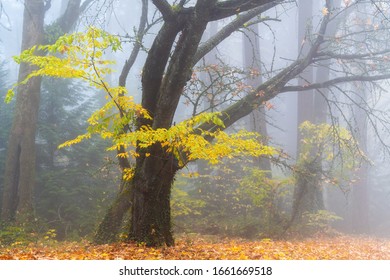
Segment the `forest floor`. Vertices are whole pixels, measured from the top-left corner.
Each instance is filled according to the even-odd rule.
[[[285,241],[266,239],[255,241],[248,241],[236,239],[223,239],[218,241],[200,237],[181,237],[177,239],[175,247],[150,248],[138,245],[126,243],[117,243],[109,245],[93,245],[87,242],[67,242],[32,244],[27,246],[15,245],[17,246],[0,247],[0,260],[7,260],[106,260],[214,260],[317,260],[390,260],[390,239],[350,236],[340,236],[336,237],[319,237],[300,240],[293,240]]]

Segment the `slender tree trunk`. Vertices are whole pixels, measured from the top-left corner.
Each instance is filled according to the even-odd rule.
[[[323,203],[315,201],[314,198],[322,199],[322,192],[320,183],[317,178],[321,162],[305,162],[296,173],[296,186],[294,191],[291,221],[289,225],[296,224],[301,221],[303,213],[308,212],[316,212]],[[298,48],[299,56],[305,56],[310,48],[310,43],[307,36],[311,31],[310,24],[313,14],[313,3],[309,0],[299,1],[298,42]],[[309,90],[298,93],[298,111],[297,152],[298,159],[300,155],[302,137],[298,127],[305,121],[314,121],[314,90]],[[298,81],[299,85],[311,84],[314,80],[313,67],[309,67],[301,75]]]
[[[257,24],[246,29],[243,35],[243,48],[244,68],[247,70],[252,69],[261,73],[261,60],[259,34],[259,28]],[[258,109],[254,110],[248,117],[249,118],[248,129],[250,131],[254,131],[260,133],[263,137],[263,144],[268,146],[268,134],[267,129],[266,114],[265,109],[262,104]],[[267,158],[256,158],[255,163],[261,170],[268,171],[266,176],[270,177],[272,176],[271,171],[271,161]],[[255,78],[247,77],[246,84],[250,85],[254,89],[260,84],[262,84],[262,80],[261,76]]]
[[[297,173],[296,182],[296,187],[294,191],[294,201],[292,211],[292,217],[289,226],[293,224],[298,224],[302,222],[303,215],[308,213],[313,214],[320,210],[325,209],[322,186],[321,177],[322,163],[320,159],[316,159],[305,163]]]
[[[364,234],[370,232],[369,219],[369,184],[368,175],[369,165],[367,162],[363,162],[356,172],[358,178],[352,187],[352,200],[351,204],[352,224],[352,229],[354,233]],[[358,132],[357,139],[361,149],[367,156],[367,112],[361,108],[366,108],[367,98],[364,86],[356,86],[357,98],[356,103],[362,107],[360,108],[354,108],[354,115]]]
[[[304,212],[313,213],[325,209],[324,195],[321,181],[319,177],[323,170],[321,157],[318,157],[312,161],[305,163],[297,174],[297,184],[294,193],[294,197],[291,224],[300,221]],[[309,121],[316,124],[327,123],[327,105],[328,89],[323,89],[319,91],[312,90],[298,93],[298,126],[305,121]],[[314,78],[314,73],[313,69],[309,67],[299,82],[302,84],[309,84],[313,82],[320,83],[329,80],[330,70],[330,61],[327,60],[318,65]],[[301,4],[299,17],[299,46],[303,54],[306,50],[302,44],[308,39],[305,39],[304,27],[307,23],[308,19],[312,17],[313,3],[305,3],[304,0]],[[327,27],[327,35],[331,37],[335,35],[340,21],[336,20]],[[298,158],[299,155],[301,136],[298,130]],[[334,7],[339,8],[342,2],[338,0],[333,3]],[[318,155],[318,151],[312,151],[312,155]]]

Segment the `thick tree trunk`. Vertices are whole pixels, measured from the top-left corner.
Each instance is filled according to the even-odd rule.
[[[25,219],[33,216],[33,189],[35,181],[35,138],[37,123],[40,97],[41,77],[36,77],[29,80],[27,84],[18,86],[13,124],[10,132],[5,171],[1,215],[1,219],[5,222],[9,222],[15,220],[22,223]],[[45,12],[49,6],[45,6],[46,1],[42,0],[26,0],[25,4],[23,24],[23,36],[21,49],[22,51],[43,43],[45,35],[44,28],[44,20]],[[67,8],[64,13],[55,24],[59,26],[64,33],[69,32],[77,19],[81,11],[87,7],[93,0],[87,0],[80,6],[82,0],[69,0]],[[30,66],[22,63],[19,70],[18,82],[22,81],[35,69]]]
[[[152,182],[143,178],[139,178],[135,180],[135,186],[133,191],[133,195],[131,211],[131,225],[129,235],[129,239],[138,242],[144,243],[149,246],[160,246],[165,244],[168,246],[174,246],[174,241],[171,229],[171,217],[170,196],[173,179],[173,174],[162,174],[161,180]]]
[[[104,218],[100,224],[94,237],[94,242],[97,244],[102,244],[114,242],[118,240],[118,236],[124,217],[128,212],[131,206],[132,202],[132,181],[123,181],[121,187],[122,191],[119,193],[114,202],[107,211]]]
[[[171,230],[171,218],[170,197],[172,185],[177,171],[179,169],[177,161],[173,155],[164,151],[158,143],[147,150],[154,156],[146,157],[141,157],[137,162],[135,173],[133,181],[131,215],[129,239],[140,243],[144,243],[149,246],[160,246],[164,244],[170,246],[174,245],[174,242]]]
[[[325,209],[324,196],[321,184],[319,177],[322,171],[322,165],[320,157],[313,162],[304,163],[301,168],[307,169],[297,173],[297,184],[294,193],[292,216],[290,224],[299,222],[304,212],[313,213]],[[327,123],[327,103],[326,99],[328,95],[328,89],[323,89],[321,92],[312,90],[298,93],[298,126],[305,121],[309,121],[316,124]],[[305,38],[308,20],[312,17],[312,13],[313,5],[312,1],[305,0],[301,2],[299,17],[299,33],[298,46],[304,56],[307,51],[305,44],[307,45],[307,38]],[[330,61],[327,60],[317,66],[315,78],[315,82],[320,83],[329,80],[330,70]],[[299,82],[301,85],[314,83],[314,73],[312,68],[308,68],[306,74],[304,72]],[[334,36],[337,31],[339,22],[334,20],[328,27],[326,32],[329,37]],[[300,149],[301,136],[298,130],[297,148],[298,154]],[[340,7],[342,1],[339,0],[334,2],[334,7]],[[312,155],[317,155],[319,151],[312,151]]]
[[[3,195],[2,212],[1,217],[3,221],[8,222],[15,219],[21,222],[33,214],[33,205],[32,201],[34,181],[35,163],[35,136],[39,104],[41,78],[36,77],[30,80],[27,84],[19,86],[17,97],[13,124],[10,132],[4,181],[5,185]],[[36,45],[42,43],[44,34],[44,0],[26,0],[25,4],[23,28],[22,51]],[[33,69],[29,65],[23,64],[20,66],[18,82],[23,81]]]
[[[171,215],[170,198],[171,190],[175,175],[179,168],[173,155],[165,153],[157,146],[151,148],[154,152],[155,157],[144,157],[137,160],[134,177],[129,181],[125,182],[120,193],[106,214],[98,229],[93,242],[100,244],[113,242],[117,241],[123,220],[127,213],[130,211],[130,222],[128,235],[128,239],[139,243],[143,243],[149,246],[174,245],[174,241],[171,229]]]
[[[314,167],[311,162],[307,162],[300,166],[300,171],[296,172],[296,184],[294,192],[292,211],[291,219],[288,227],[301,221],[303,213],[307,212],[312,213],[319,210],[316,206],[321,203],[314,200],[317,196],[320,200],[323,196],[318,193],[322,191],[319,187],[320,182],[317,179],[318,167]],[[313,3],[309,0],[300,1],[299,12],[298,35],[298,46],[299,56],[305,56],[310,48],[310,44],[308,41],[307,34],[311,32],[309,28],[311,26],[310,22],[312,18]],[[298,92],[298,98],[297,135],[297,151],[298,159],[301,152],[301,146],[302,136],[299,130],[299,126],[306,121],[314,121],[314,90],[310,90],[306,91]],[[298,82],[301,85],[309,84],[313,83],[314,75],[312,67],[308,67],[304,73],[302,73]],[[315,162],[317,165],[322,163]]]

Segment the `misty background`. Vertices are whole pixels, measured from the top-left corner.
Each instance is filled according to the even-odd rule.
[[[302,108],[298,97],[302,92],[287,92],[279,95],[254,113],[238,122],[228,130],[237,131],[241,129],[256,130],[264,136],[268,145],[284,150],[286,158],[269,162],[251,158],[226,159],[220,164],[212,165],[200,160],[189,164],[176,178],[171,201],[175,233],[200,234],[249,238],[278,237],[290,234],[304,234],[312,231],[328,234],[363,234],[385,237],[390,237],[390,171],[386,145],[390,144],[388,132],[382,123],[361,118],[365,133],[359,131],[358,109],[347,106],[340,109],[333,103],[327,103],[334,113],[325,120],[347,127],[347,119],[357,140],[363,134],[367,162],[359,160],[360,164],[339,177],[347,176],[349,180],[332,182],[332,178],[320,177],[324,205],[311,214],[298,227],[290,226],[294,197],[294,190],[297,180],[292,168],[299,160],[299,113]],[[36,216],[40,219],[35,230],[45,232],[54,229],[58,239],[76,240],[93,235],[99,222],[116,195],[121,177],[115,154],[104,150],[111,144],[97,137],[68,148],[58,149],[58,145],[83,133],[87,126],[87,118],[105,102],[104,95],[77,81],[62,79],[44,78],[41,93],[38,129],[36,137],[37,160],[34,196]],[[204,111],[217,111],[227,107],[253,87],[251,83],[257,83],[290,64],[303,52],[302,46],[319,24],[323,5],[322,1],[305,1],[280,6],[262,15],[263,21],[233,34],[208,55],[197,65],[193,77],[188,83],[175,116],[175,123]],[[120,37],[123,41],[123,52],[104,54],[108,58],[116,61],[114,74],[105,78],[113,83],[118,79],[123,62],[127,59],[127,51],[132,48],[141,7],[140,1],[117,0],[113,1],[95,1],[80,18],[74,31],[83,31],[91,24]],[[19,66],[11,58],[19,54],[22,39],[23,1],[1,0],[0,29],[0,96],[3,101],[7,91],[17,80]],[[161,25],[161,21],[150,28],[143,41],[143,48],[128,77],[127,89],[140,102],[141,74],[146,54],[156,33]],[[2,193],[9,132],[12,123],[15,99],[10,104],[0,103],[0,193]],[[372,92],[366,100],[370,107],[381,112],[384,118],[388,116],[389,86],[387,81],[381,81],[377,87],[356,90],[362,92]],[[44,21],[49,24],[64,12],[67,1],[54,0]],[[204,41],[225,26],[224,19],[208,25]],[[346,25],[351,17],[360,18],[359,11],[352,11],[340,25]],[[364,197],[354,188],[364,178]],[[365,24],[375,25],[375,12],[365,19]],[[342,90],[354,92],[350,85],[341,85]],[[293,85],[297,85],[310,78],[301,77]],[[348,103],[345,97],[339,97],[340,104]],[[343,70],[332,61],[333,69]],[[157,17],[151,9],[150,18]],[[341,5],[347,5],[348,1],[339,1]],[[345,172],[339,167],[338,172]]]

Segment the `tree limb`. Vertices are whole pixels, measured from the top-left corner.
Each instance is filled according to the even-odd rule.
[[[145,35],[145,30],[147,22],[148,8],[148,0],[142,0],[142,12],[141,16],[134,46],[129,57],[126,61],[122,69],[119,79],[119,86],[124,87],[126,86],[126,80],[128,76],[130,70],[134,64],[141,48],[143,36]],[[119,165],[123,172],[126,168],[130,168],[131,166],[128,158],[118,156]],[[122,144],[117,150],[117,154],[121,154],[126,152],[125,148]],[[130,130],[127,124],[123,129],[123,133],[127,133]],[[121,110],[119,115],[124,118],[124,115]]]
[[[122,69],[119,79],[119,86],[125,87],[126,85],[126,80],[130,70],[132,66],[133,66],[138,55],[142,45],[142,41],[144,34],[147,22],[148,10],[148,0],[142,0],[142,12],[136,37],[136,42],[135,40],[134,46],[129,57],[126,61],[125,64]]]
[[[342,83],[358,81],[363,82],[371,82],[381,80],[390,79],[390,72],[389,74],[377,75],[374,76],[358,75],[342,77],[337,78],[333,79],[320,83],[315,83],[307,85],[301,86],[287,86],[283,87],[280,91],[280,93],[286,92],[297,91],[303,91],[315,89],[325,88],[338,84]]]
[[[175,16],[170,4],[165,0],[152,0],[153,3],[161,13],[165,21],[167,21],[171,20],[175,18]]]
[[[222,111],[222,119],[226,128],[230,126],[238,120],[250,113],[264,102],[269,100],[281,93],[281,91],[290,80],[294,78],[311,64],[320,46],[324,41],[324,34],[326,33],[326,29],[329,22],[329,13],[324,16],[319,29],[317,37],[306,56],[306,57],[297,60],[283,70],[272,78],[259,86],[253,93],[249,94],[239,101]],[[218,127],[214,125],[205,124],[200,127],[203,130],[215,131]],[[326,0],[326,4],[329,9],[330,6],[330,0]]]
[[[82,14],[88,7],[93,1],[97,1],[95,0],[87,0],[81,5],[80,10],[80,12],[78,13]]]
[[[274,7],[278,4],[273,1],[273,2],[256,8],[241,15],[224,27],[218,33],[213,36],[207,41],[200,46],[194,58],[194,65],[198,62],[209,52],[224,40],[229,37],[232,33],[236,31],[241,27],[247,22],[253,18],[270,9]]]
[[[390,49],[386,49],[376,52],[362,53],[348,54],[344,54],[340,53],[340,54],[328,51],[318,52],[317,56],[315,60],[316,61],[324,60],[329,59],[354,60],[352,59],[376,58],[374,57],[378,55],[383,55],[389,53],[390,55]]]
[[[229,1],[219,1],[215,6],[211,13],[210,20],[211,21],[217,20],[228,17],[245,12],[263,5],[271,4],[275,6],[275,5],[280,4],[284,2],[291,2],[284,0],[231,0]]]

